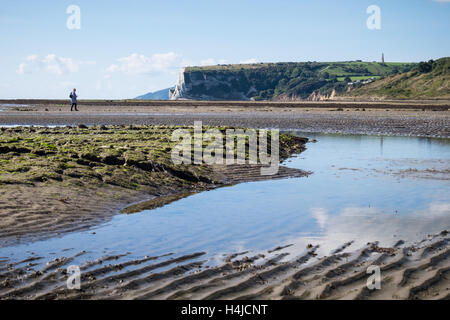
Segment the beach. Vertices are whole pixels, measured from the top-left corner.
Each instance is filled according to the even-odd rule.
[[[32,104],[27,100],[19,104],[10,104],[0,111],[1,141],[0,219],[1,223],[0,244],[0,299],[327,299],[450,299],[450,258],[448,207],[443,199],[413,216],[420,221],[429,214],[441,223],[404,233],[385,227],[385,234],[359,229],[344,238],[330,234],[323,238],[311,235],[293,242],[271,235],[271,247],[241,250],[223,242],[224,250],[212,251],[194,238],[180,238],[193,243],[182,250],[160,248],[143,256],[125,245],[95,253],[82,243],[103,234],[102,228],[114,227],[118,216],[124,221],[157,212],[202,195],[240,185],[245,189],[248,183],[271,183],[277,181],[295,181],[307,190],[310,177],[321,174],[306,167],[288,165],[293,156],[306,159],[325,139],[331,139],[324,149],[327,153],[331,146],[340,147],[332,140],[347,135],[356,135],[348,151],[360,144],[361,136],[380,137],[380,155],[390,150],[388,137],[408,137],[432,139],[443,151],[450,135],[450,114],[443,103],[406,107],[364,104],[289,105],[271,104],[207,103],[160,102],[147,105],[108,103],[79,104],[80,112],[69,112],[67,106],[53,102]],[[178,126],[191,127],[195,120],[223,131],[228,127],[257,128],[277,128],[286,132],[280,150],[282,165],[275,176],[260,176],[261,166],[249,165],[221,166],[174,166],[170,160],[170,135]],[[433,152],[426,160],[396,158],[389,155],[382,161],[391,161],[387,167],[361,168],[344,157],[342,163],[326,161],[327,168],[336,166],[329,174],[361,179],[367,174],[414,182],[418,190],[426,180],[427,186],[439,181],[444,198],[448,188],[449,171],[447,158],[437,158]],[[75,262],[82,271],[82,290],[67,290],[67,267]],[[382,274],[382,289],[373,291],[366,286],[369,266],[378,266]],[[311,208],[322,232],[328,218],[321,208]],[[383,219],[394,219],[392,225],[398,227],[405,224],[402,217],[383,212]],[[352,222],[344,215],[332,219],[335,225],[351,226]],[[41,248],[62,238],[62,250]],[[370,208],[355,208],[371,217],[381,214]],[[262,223],[254,232],[259,237],[270,229]],[[317,138],[303,138],[302,133],[324,133]],[[127,239],[125,228],[111,239]],[[205,238],[228,233],[211,230]],[[367,217],[349,218],[367,224]],[[78,244],[70,239],[72,235],[83,239]],[[292,217],[280,215],[288,226]],[[8,249],[17,252],[17,257],[7,256]],[[376,156],[373,163],[383,163]],[[295,200],[303,195],[293,193]],[[251,240],[252,229],[246,229]],[[359,157],[368,154],[363,149]],[[397,147],[405,143],[399,140]]]
[[[291,129],[297,129],[307,132],[321,132],[351,134],[380,134],[406,136],[437,137],[450,137],[450,115],[448,111],[450,103],[446,101],[389,103],[361,102],[312,102],[306,103],[252,102],[199,102],[185,101],[121,102],[103,101],[79,103],[80,112],[70,112],[70,106],[62,101],[5,100],[1,103],[13,103],[20,106],[11,105],[0,112],[0,125],[49,125],[53,126],[82,124],[89,125],[120,125],[143,124],[180,125],[193,125],[193,121],[201,121],[206,125],[222,126],[227,125],[245,127]]]

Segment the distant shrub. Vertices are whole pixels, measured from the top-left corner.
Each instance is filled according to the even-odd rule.
[[[433,69],[433,64],[434,62],[435,61],[431,60],[427,62],[420,62],[417,68],[420,73],[428,73],[432,71]]]

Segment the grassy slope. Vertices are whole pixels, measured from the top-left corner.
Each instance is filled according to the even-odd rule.
[[[370,98],[374,97],[392,99],[433,99],[437,98],[444,99],[450,99],[450,58],[443,58],[436,61],[432,72],[421,72],[416,68],[407,73],[391,76],[377,81],[373,83],[354,90],[350,92],[349,96],[361,98]]]
[[[330,94],[333,89],[341,93],[346,91],[345,77],[349,77],[353,80],[384,76],[411,70],[414,64],[410,63],[385,63],[348,61],[350,62],[326,62],[270,63],[225,65],[186,68],[185,73],[193,74],[211,75],[225,79],[230,75],[235,75],[236,80],[231,89],[236,91],[245,93],[252,87],[256,89],[249,98],[257,100],[270,100],[279,97],[292,97],[305,99],[312,93],[318,91],[322,94]],[[207,94],[219,99],[225,97],[231,88],[226,87],[209,89],[207,93],[203,85],[193,89],[192,94],[197,95]]]
[[[257,70],[266,68],[270,68],[283,65],[287,65],[293,68],[297,67],[301,67],[307,64],[315,64],[320,66],[319,72],[327,72],[331,75],[342,76],[351,75],[355,73],[343,70],[347,67],[351,68],[358,67],[366,67],[371,75],[384,75],[392,73],[395,68],[399,68],[401,70],[412,67],[415,63],[405,63],[399,62],[382,64],[377,62],[363,62],[349,61],[347,62],[297,62],[264,63],[246,64],[230,64],[206,66],[195,66],[186,68],[186,72],[201,71],[228,71],[251,70]]]
[[[330,62],[328,66],[324,68],[321,72],[327,72],[331,75],[342,76],[356,76],[359,72],[354,72],[347,69],[366,68],[367,68],[369,76],[378,76],[387,75],[395,73],[396,68],[400,72],[407,69],[411,68],[414,64],[410,63],[383,63],[385,64],[374,62]]]

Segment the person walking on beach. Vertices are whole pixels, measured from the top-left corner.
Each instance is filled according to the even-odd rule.
[[[77,110],[78,112],[77,105],[77,98],[76,89],[74,88],[72,92],[71,92],[69,96],[70,96],[71,100],[71,110],[72,112],[74,107],[76,112]]]

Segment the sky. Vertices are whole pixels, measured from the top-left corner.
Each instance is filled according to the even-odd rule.
[[[415,62],[450,56],[450,0],[277,0],[178,0],[164,1],[142,0],[113,1],[105,0],[42,0],[38,1],[2,0],[0,12],[0,99],[39,98],[67,98],[72,88],[76,87],[80,99],[126,99],[175,85],[181,68],[190,65],[206,65],[232,63],[324,61],[346,61],[350,60],[379,61],[384,51],[386,61]],[[367,10],[376,5],[380,12]]]

